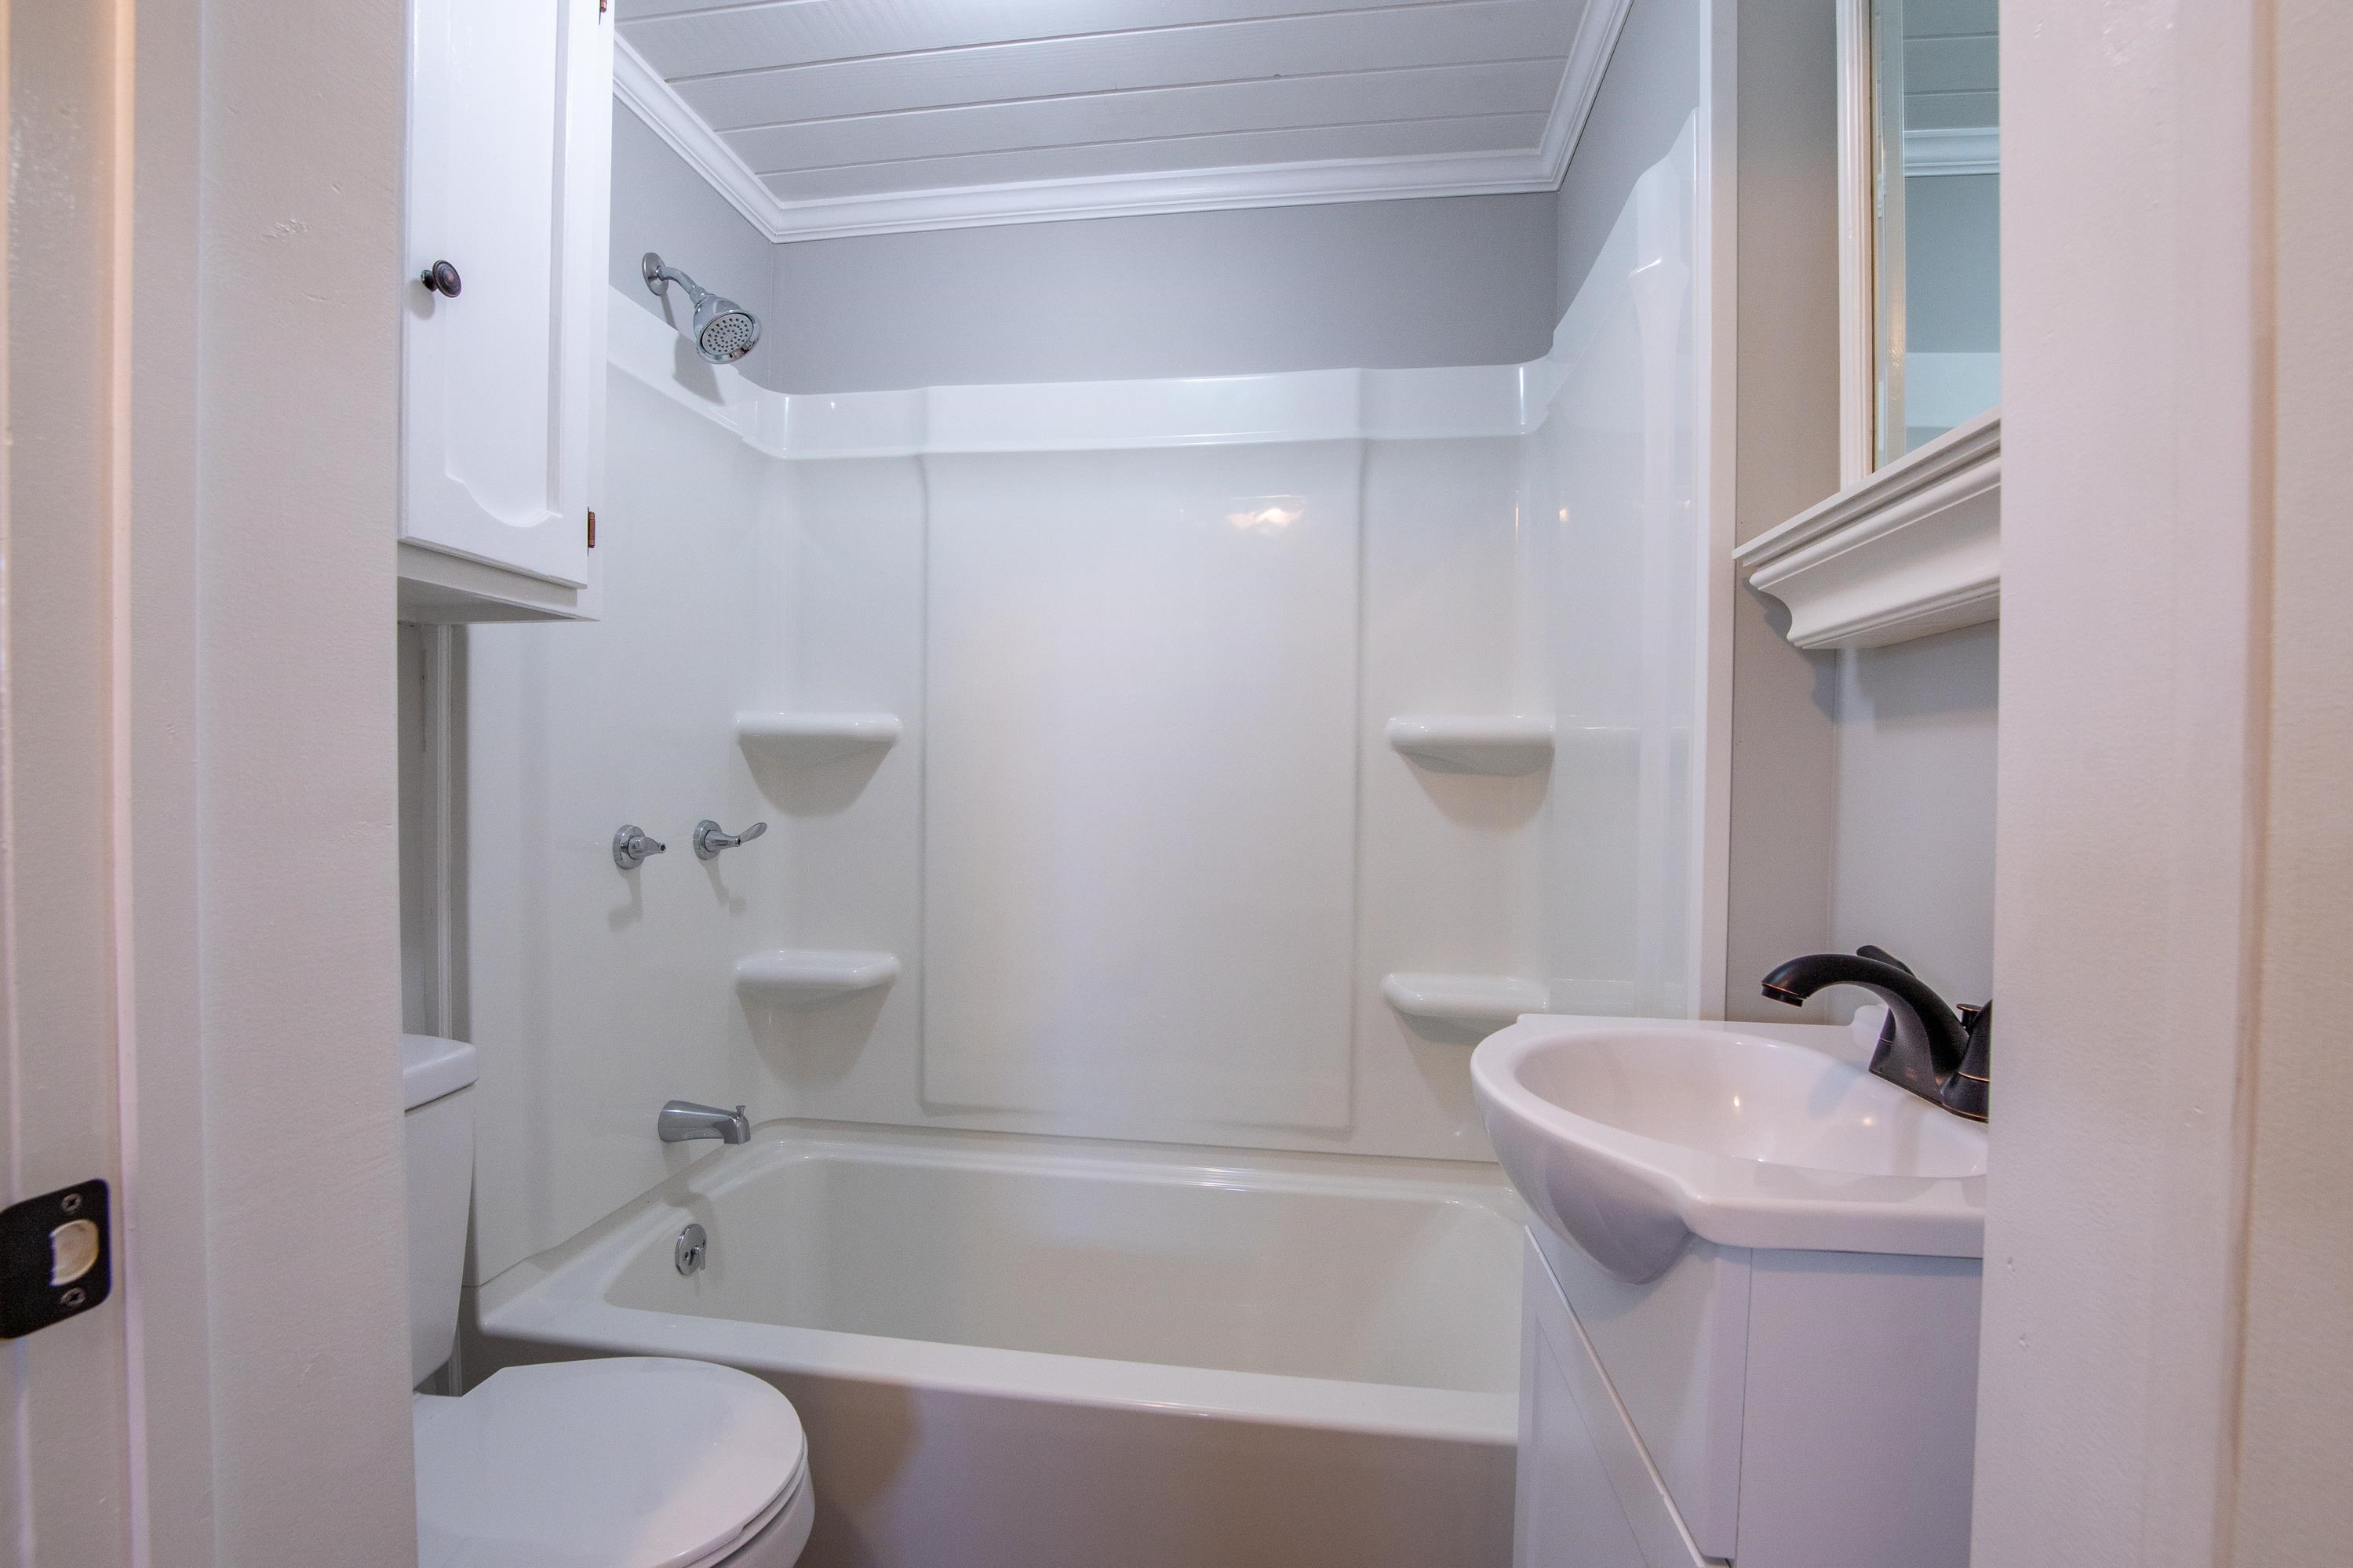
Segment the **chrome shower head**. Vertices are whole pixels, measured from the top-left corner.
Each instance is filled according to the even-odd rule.
[[[675,282],[685,288],[696,306],[691,334],[700,355],[712,363],[730,363],[744,357],[759,341],[761,326],[757,317],[735,302],[707,291],[683,272],[665,265],[658,253],[647,252],[640,268],[649,290],[659,295],[667,283]]]

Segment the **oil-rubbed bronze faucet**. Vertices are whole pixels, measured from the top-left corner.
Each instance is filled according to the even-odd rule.
[[[1818,953],[1791,959],[1763,978],[1764,995],[1797,1006],[1825,987],[1848,984],[1872,992],[1889,1006],[1889,1018],[1870,1065],[1871,1072],[1960,1115],[1986,1121],[1989,1070],[1990,1005],[1968,1011],[1968,1022],[1898,959],[1880,949],[1867,946],[1853,953]]]

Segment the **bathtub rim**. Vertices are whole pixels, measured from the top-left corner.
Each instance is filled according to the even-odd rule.
[[[473,1330],[488,1339],[553,1345],[596,1353],[681,1355],[777,1374],[813,1376],[1069,1405],[1267,1424],[1375,1436],[1493,1444],[1517,1441],[1518,1391],[1482,1393],[1132,1361],[815,1329],[615,1305],[605,1297],[623,1272],[649,1249],[664,1246],[689,1203],[713,1201],[790,1162],[828,1157],[1187,1185],[1214,1184],[1308,1194],[1377,1195],[1471,1205],[1524,1228],[1526,1209],[1493,1161],[1439,1162],[1380,1156],[1264,1152],[786,1120],[761,1123],[749,1145],[712,1151],[574,1237],[515,1264],[467,1292]]]

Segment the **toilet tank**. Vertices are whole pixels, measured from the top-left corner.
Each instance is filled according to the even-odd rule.
[[[476,1077],[476,1052],[470,1044],[425,1036],[402,1036],[412,1386],[421,1383],[450,1359],[458,1323],[473,1158],[473,1086]]]

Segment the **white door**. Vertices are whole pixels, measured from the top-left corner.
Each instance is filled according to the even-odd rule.
[[[600,433],[610,108],[610,26],[596,0],[415,0],[412,10],[407,231],[410,252],[405,342],[403,539],[573,587],[586,585],[592,451]],[[455,272],[454,298],[417,280],[442,261]]]
[[[116,476],[122,436],[120,367],[110,351],[121,304],[112,288],[128,243],[115,225],[118,173],[113,70],[127,42],[114,32],[117,7],[1,3],[10,159],[5,166],[9,264],[0,338],[0,1331],[26,1330],[0,1348],[0,1564],[7,1568],[93,1568],[129,1560],[126,1345],[124,1300],[100,1286],[120,1271],[115,1261],[58,1283],[15,1268],[30,1246],[45,1254],[79,1236],[63,1213],[15,1205],[98,1178],[119,1195],[115,945],[111,811],[117,780],[111,739]],[[89,1223],[114,1205],[85,1192],[69,1210]],[[25,1311],[72,1314],[27,1330]]]

